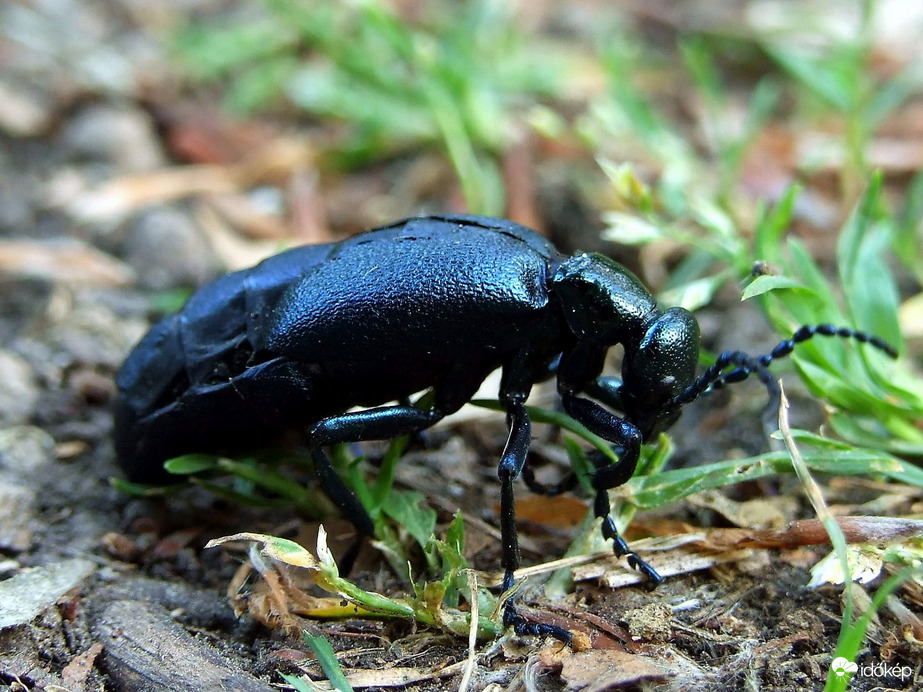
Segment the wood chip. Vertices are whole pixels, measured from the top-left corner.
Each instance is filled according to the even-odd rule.
[[[129,600],[117,600],[107,604],[95,615],[93,631],[97,639],[104,647],[103,666],[118,689],[150,690],[163,689],[192,692],[210,692],[221,689],[231,689],[243,692],[273,692],[275,688],[238,669],[216,649],[200,639],[192,636],[170,618],[163,608],[144,602]]]

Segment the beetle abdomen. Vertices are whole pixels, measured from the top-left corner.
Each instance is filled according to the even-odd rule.
[[[293,426],[305,426],[356,405],[375,406],[439,384],[451,373],[463,371],[472,383],[508,361],[528,343],[555,341],[558,313],[549,306],[548,282],[562,258],[548,241],[529,229],[501,220],[461,216],[412,219],[355,236],[337,244],[300,247],[275,256],[251,269],[229,274],[200,289],[179,313],[156,324],[127,359],[116,379],[121,396],[116,403],[116,443],[120,462],[134,481],[162,478],[161,462],[179,454],[249,447],[265,443],[273,434]]]
[[[270,258],[255,267],[223,276],[195,293],[181,311],[158,322],[129,355],[115,379],[120,395],[115,405],[115,439],[118,458],[131,479],[144,482],[163,480],[162,462],[172,456],[195,451],[215,451],[251,440],[255,442],[284,426],[279,411],[298,416],[304,407],[291,399],[296,392],[301,400],[311,396],[311,368],[279,363],[269,364],[273,357],[254,353],[253,342],[260,340],[267,317],[285,289],[299,276],[309,272],[329,254],[331,245],[298,247]],[[275,392],[275,397],[260,392]]]
[[[268,443],[273,437],[298,424],[347,408],[337,396],[319,397],[313,395],[326,388],[326,379],[318,368],[281,359],[275,359],[249,367],[241,374],[220,383],[192,385],[170,402],[152,411],[140,412],[125,396],[117,400],[115,410],[116,450],[122,466],[133,481],[156,482],[166,479],[161,462],[173,457],[192,452],[216,453],[233,449],[251,449]]]

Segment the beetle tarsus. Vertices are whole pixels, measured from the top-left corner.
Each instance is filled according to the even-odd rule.
[[[650,565],[634,552],[625,553],[625,555],[630,566],[643,574],[648,585],[651,590],[656,589],[665,579]]]
[[[505,628],[512,628],[517,636],[551,637],[569,646],[573,643],[573,636],[571,632],[559,626],[545,623],[537,623],[526,620],[511,601],[507,601],[503,610],[503,624]]]
[[[626,558],[629,566],[641,572],[652,589],[660,585],[664,579],[661,575],[628,546],[627,542],[618,533],[614,521],[607,512],[603,519],[601,530],[604,539],[613,541],[613,551],[616,556]],[[607,493],[601,493],[607,495],[606,504],[608,505]]]

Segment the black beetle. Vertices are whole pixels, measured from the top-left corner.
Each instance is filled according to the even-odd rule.
[[[553,490],[538,485],[525,463],[532,433],[524,403],[534,383],[555,376],[565,411],[618,449],[618,463],[599,463],[592,479],[595,512],[615,550],[656,585],[662,578],[618,537],[606,491],[627,482],[634,473],[642,442],[675,421],[682,407],[707,390],[757,374],[774,395],[779,391],[766,366],[815,334],[855,338],[895,356],[893,348],[875,336],[829,325],[803,328],[764,357],[754,358],[738,351],[724,352],[699,379],[695,375],[699,351],[699,328],[692,314],[681,308],[662,310],[638,279],[618,263],[597,254],[562,255],[540,234],[508,221],[472,216],[435,216],[405,220],[333,244],[295,248],[205,286],[180,311],[156,324],[130,355],[117,376],[119,396],[115,405],[115,440],[119,460],[131,480],[149,483],[164,479],[163,461],[185,453],[227,451],[264,444],[281,431],[303,426],[321,486],[363,535],[373,534],[369,517],[333,468],[323,448],[334,443],[390,438],[423,430],[468,402],[490,371],[503,368],[499,398],[506,410],[510,432],[500,463],[503,588],[508,591],[520,561],[514,513],[513,481],[521,475],[536,490]],[[519,634],[549,634],[568,642],[571,635],[559,627],[527,622],[508,600],[503,620]],[[608,349],[619,343],[624,349],[621,379],[600,376]],[[427,410],[404,403],[411,394],[432,388],[434,405]],[[346,413],[356,405],[370,409]]]

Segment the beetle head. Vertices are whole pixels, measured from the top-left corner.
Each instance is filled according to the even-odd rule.
[[[623,363],[623,383],[619,393],[627,419],[639,428],[645,438],[666,427],[678,417],[678,408],[669,404],[694,381],[699,349],[699,329],[694,317],[686,309],[674,308],[660,312],[652,295],[633,274],[617,262],[599,254],[580,254],[569,258],[562,263],[554,277],[554,289],[570,329],[580,341],[596,347],[607,348],[620,343],[626,348]]]
[[[669,308],[650,323],[639,342],[629,342],[626,346],[622,369],[623,381],[620,394],[626,417],[641,430],[643,437],[647,439],[671,425],[679,416],[679,407],[671,407],[671,402],[695,380],[700,337],[698,324],[690,312],[682,308]]]

